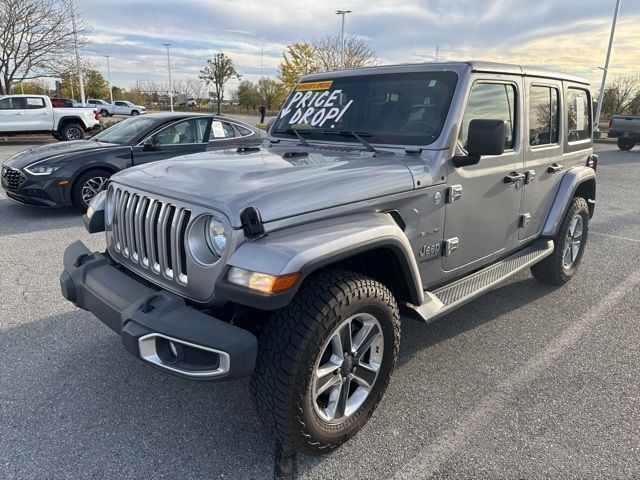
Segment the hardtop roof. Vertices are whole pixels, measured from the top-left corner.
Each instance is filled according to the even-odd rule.
[[[437,70],[448,71],[457,71],[469,69],[473,72],[481,72],[535,77],[554,79],[577,83],[587,85],[591,84],[586,78],[571,74],[537,67],[484,61],[462,61],[460,62],[433,62],[411,63],[387,65],[382,65],[313,74],[305,76],[305,80],[312,80],[333,77],[337,74],[342,73],[350,75],[355,75],[359,73],[382,73],[402,71]]]

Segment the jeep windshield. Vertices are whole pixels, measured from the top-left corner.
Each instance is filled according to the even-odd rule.
[[[303,136],[306,141],[323,140],[358,143],[358,137],[365,138],[367,143],[409,145],[427,145],[433,143],[441,133],[457,80],[457,75],[452,72],[405,72],[386,74],[372,74],[331,78],[315,81],[300,82],[281,110],[271,132],[275,137],[292,138]]]

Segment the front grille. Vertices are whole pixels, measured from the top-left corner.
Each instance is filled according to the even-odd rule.
[[[140,194],[117,188],[111,192],[113,204],[113,216],[112,229],[114,250],[125,258],[147,270],[183,285],[187,285],[188,277],[186,254],[186,231],[192,214],[189,209]]]
[[[2,169],[1,175],[0,175],[2,187],[8,191],[13,192],[17,192],[18,188],[27,180],[24,174],[18,170],[3,166]]]

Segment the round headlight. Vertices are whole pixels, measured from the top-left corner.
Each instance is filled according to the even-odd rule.
[[[227,243],[227,239],[224,224],[215,217],[210,217],[207,223],[206,231],[207,239],[207,244],[212,252],[220,258],[223,254]]]

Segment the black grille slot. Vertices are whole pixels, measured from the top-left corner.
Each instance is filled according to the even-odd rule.
[[[2,167],[2,171],[0,175],[1,180],[0,180],[2,187],[6,190],[10,192],[17,192],[18,188],[26,181],[26,177],[23,173],[18,170],[13,169],[8,167]]]

